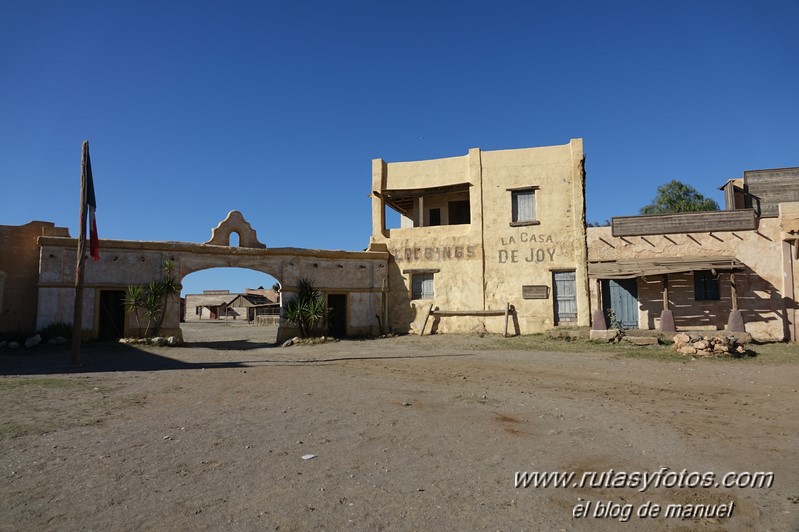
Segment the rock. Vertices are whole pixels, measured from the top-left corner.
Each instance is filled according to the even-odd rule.
[[[737,333],[730,334],[729,337],[731,340],[742,344],[751,343],[752,337],[750,333],[744,332],[735,332]]]
[[[65,345],[67,343],[67,339],[61,336],[60,336],[53,338],[48,341],[48,345],[57,346]]]
[[[735,349],[737,353],[741,354],[745,353],[746,350],[745,349],[742,345],[740,345],[735,348]]]
[[[704,350],[708,349],[710,345],[708,341],[706,340],[700,340],[693,343],[693,347],[697,349],[698,350]]]
[[[589,335],[590,339],[598,341],[610,342],[616,339],[617,334],[617,330],[590,330]]]
[[[299,339],[298,337],[294,337],[292,338],[287,340],[280,346],[283,347],[288,347],[292,345],[298,341]]]
[[[11,349],[18,349],[19,347],[19,343],[14,341],[8,343],[8,348]]]
[[[153,337],[151,341],[152,345],[160,347],[166,346],[167,344],[167,339],[163,337]]]
[[[180,342],[176,336],[171,336],[167,338],[166,342],[168,346],[174,347],[180,345]]]
[[[719,344],[715,344],[713,347],[713,351],[718,354],[724,354],[729,353],[729,346],[727,345]]]
[[[689,345],[685,345],[685,346],[679,348],[678,351],[680,354],[687,355],[692,355],[697,354],[697,350],[693,347]]]
[[[30,348],[38,346],[41,342],[42,340],[41,335],[37,334],[27,339],[26,339],[24,344],[26,348]]]
[[[688,344],[690,340],[690,336],[685,333],[678,333],[673,337],[673,341],[675,345],[678,349],[683,346]]]

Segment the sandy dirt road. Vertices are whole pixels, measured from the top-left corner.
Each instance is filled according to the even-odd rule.
[[[171,530],[204,529],[263,530],[586,530],[799,530],[799,363],[759,361],[664,361],[622,357],[600,352],[536,352],[493,337],[439,335],[272,348],[273,330],[235,325],[187,325],[185,348],[136,348],[113,344],[84,346],[82,367],[70,367],[68,352],[43,349],[32,355],[0,355],[0,403],[3,415],[0,437],[0,530]],[[771,487],[653,487],[618,487],[602,487],[605,478],[621,479],[620,472],[658,473],[662,482],[695,482],[695,473],[716,475],[715,482],[728,472],[774,472]],[[707,518],[637,517],[644,504],[667,505],[732,505],[732,516]],[[516,472],[575,472],[567,487],[516,487]],[[580,478],[593,479],[596,486],[573,487]],[[586,517],[573,517],[589,504]]]

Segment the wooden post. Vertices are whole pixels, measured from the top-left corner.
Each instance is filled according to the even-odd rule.
[[[732,308],[728,319],[727,330],[730,332],[745,332],[745,326],[743,316],[738,307],[737,287],[735,281],[735,274],[732,270],[730,273],[731,299],[731,304]]]
[[[504,318],[505,318],[504,337],[508,337],[508,330],[509,320],[510,310],[511,306],[509,302],[506,305],[505,313]]]
[[[78,242],[76,256],[75,287],[75,296],[73,318],[72,363],[76,365],[80,364],[80,356],[82,321],[83,295],[84,265],[84,258],[86,238],[87,174],[87,168],[89,153],[88,141],[84,141],[82,145],[81,170],[80,199],[79,218],[80,216]]]
[[[660,332],[676,332],[676,328],[672,311],[669,308],[668,274],[664,274],[662,277],[662,286],[663,308],[660,318]]]
[[[607,325],[602,307],[603,303],[602,284],[601,278],[596,280],[597,286],[596,292],[597,298],[597,308],[593,309],[592,315],[591,330],[607,330]]]
[[[431,304],[430,303],[427,307],[424,317],[423,323],[419,334],[421,336],[423,336],[425,328],[432,310],[433,305]]]

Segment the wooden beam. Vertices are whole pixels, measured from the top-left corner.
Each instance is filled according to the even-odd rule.
[[[616,237],[689,233],[725,232],[752,230],[757,229],[757,217],[754,209],[736,209],[738,210],[711,211],[692,213],[681,213],[657,215],[612,217],[612,236]]]
[[[442,310],[437,309],[431,312],[431,313],[437,316],[505,316],[506,310]]]

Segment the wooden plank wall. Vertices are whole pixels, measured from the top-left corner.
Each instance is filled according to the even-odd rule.
[[[745,171],[744,176],[745,190],[748,195],[747,200],[751,201],[751,205],[761,217],[778,217],[778,202],[794,202],[799,201],[799,168],[780,169]]]
[[[742,209],[738,210],[712,211],[703,212],[640,216],[612,217],[612,233],[613,237],[685,233],[700,233],[757,230],[757,219],[754,209]]]

